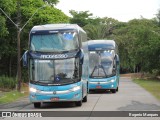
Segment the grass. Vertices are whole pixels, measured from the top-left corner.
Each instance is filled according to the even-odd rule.
[[[8,77],[3,75],[1,76],[0,77],[0,90],[2,90],[6,89],[4,90],[9,89],[14,89],[16,86],[16,82],[17,84],[16,78],[10,77]]]
[[[21,91],[25,91],[23,92],[19,92],[15,90],[13,91],[7,92],[3,92],[1,96],[0,97],[0,104],[9,103],[13,102],[23,97],[28,95],[28,87],[23,87]]]
[[[150,80],[138,79],[134,79],[133,81],[141,86],[149,92],[154,96],[160,101],[160,80]]]

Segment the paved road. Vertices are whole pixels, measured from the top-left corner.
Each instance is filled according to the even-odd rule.
[[[93,93],[88,95],[88,101],[87,103],[83,103],[82,107],[78,107],[73,103],[57,103],[47,104],[43,104],[41,109],[35,109],[32,104],[29,103],[28,98],[25,98],[22,100],[15,102],[15,104],[12,104],[0,106],[0,111],[6,110],[31,111],[57,111],[135,111],[160,111],[160,102],[149,93],[138,85],[132,82],[131,78],[121,77],[120,81],[119,92],[118,92],[115,94],[110,93],[109,91],[107,92],[103,92]],[[154,118],[153,119],[157,120],[160,118]],[[146,120],[151,120],[148,118],[146,118]],[[95,118],[89,118],[92,119],[97,119]],[[127,118],[123,119],[125,120]],[[99,118],[102,119],[104,118]],[[112,119],[114,118],[109,118]]]

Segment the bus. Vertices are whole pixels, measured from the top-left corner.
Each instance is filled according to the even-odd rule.
[[[114,40],[92,40],[88,41],[89,61],[89,91],[102,90],[109,90],[113,93],[115,93],[118,91],[119,83],[119,72],[120,66],[118,52],[118,47],[115,42]]]
[[[88,86],[89,73],[88,46],[83,44],[87,42],[87,37],[86,33],[82,28],[75,24],[47,24],[45,25],[38,25],[33,27],[30,32],[29,37],[29,50],[24,53],[23,58],[23,65],[28,67],[29,73],[29,98],[32,104],[33,103],[35,108],[38,108],[42,106],[42,103],[49,102],[69,102],[74,101],[76,106],[81,106],[83,102],[87,102]]]

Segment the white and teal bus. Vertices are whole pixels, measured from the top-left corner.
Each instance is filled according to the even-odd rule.
[[[41,25],[35,26],[31,29],[30,34],[29,45],[29,49],[23,56],[23,60],[24,66],[28,66],[29,72],[29,88],[30,92],[29,96],[30,100],[34,105],[35,109],[41,107],[41,103],[50,102],[63,102],[74,101],[77,106],[81,106],[82,102],[87,102],[88,84],[89,72],[88,53],[88,49],[87,44],[83,46],[83,42],[87,41],[87,37],[86,33],[82,28],[75,24],[48,24],[46,25]]]
[[[119,83],[119,68],[120,68],[118,52],[118,48],[114,40],[91,40],[89,41],[88,41],[89,59],[89,89],[90,91],[95,90],[109,90],[113,93],[117,93],[115,92],[118,91]]]

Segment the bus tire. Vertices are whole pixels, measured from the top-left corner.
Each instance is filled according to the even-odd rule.
[[[87,93],[89,93],[89,89],[88,82],[87,83]]]
[[[111,89],[111,91],[112,93],[116,93],[116,89]]]
[[[36,108],[40,108],[41,107],[41,103],[39,101],[38,103],[34,103],[34,107]]]
[[[117,87],[116,92],[118,92],[119,88],[120,87]]]
[[[82,89],[82,99],[79,101],[77,101],[75,102],[76,106],[82,106],[83,94],[83,86]]]
[[[78,101],[75,102],[76,106],[82,106],[82,100]]]
[[[83,102],[87,102],[87,95],[83,98]]]

